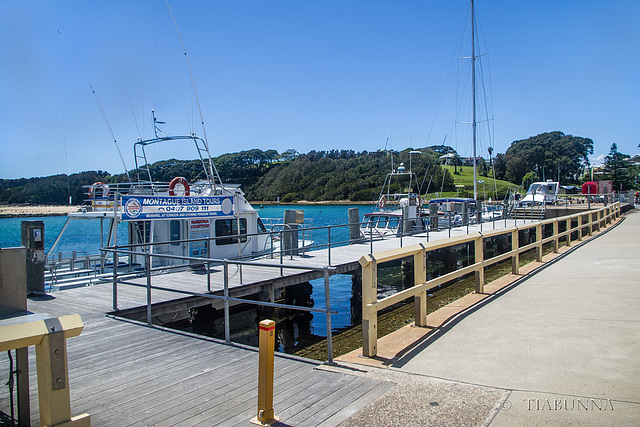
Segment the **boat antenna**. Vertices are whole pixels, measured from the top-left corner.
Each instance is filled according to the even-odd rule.
[[[126,84],[123,78],[123,86],[125,90],[133,118],[138,134],[138,140],[142,140],[142,136],[140,131],[133,107]]]
[[[94,89],[76,57],[71,48],[62,34],[58,29],[58,33],[63,41],[67,47],[75,62],[84,77],[94,96],[106,123],[108,127],[116,147],[125,170],[126,175],[129,182],[132,183],[129,173],[128,169],[125,162],[121,151],[111,126],[108,120],[105,112]]]
[[[203,140],[209,159],[209,163],[210,173],[212,177],[217,177],[221,184],[222,182],[216,168],[211,159],[208,147],[208,140],[206,132],[204,119],[192,71],[186,50],[183,42],[175,19],[169,4],[169,0],[165,0],[166,4],[179,40],[182,49],[189,73],[190,78],[196,101],[203,131]]]

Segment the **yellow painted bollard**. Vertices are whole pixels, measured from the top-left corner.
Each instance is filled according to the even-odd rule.
[[[251,420],[252,423],[265,426],[270,425],[280,420],[279,418],[274,415],[273,404],[274,361],[275,322],[271,320],[262,320],[259,325],[259,367],[258,390],[258,411],[257,416]]]

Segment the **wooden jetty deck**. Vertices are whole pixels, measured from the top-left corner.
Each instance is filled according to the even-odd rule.
[[[90,295],[90,288],[78,288],[28,300],[29,311],[48,316],[57,316],[79,312],[86,326],[80,336],[68,340],[69,374],[72,414],[90,413],[93,426],[126,426],[131,425],[184,426],[200,425],[248,426],[250,419],[256,415],[258,359],[257,349],[236,345],[228,345],[216,340],[103,315],[110,305],[99,295]],[[317,369],[321,363],[277,353],[275,364],[274,409],[285,425],[336,425],[391,387],[393,383],[379,381]],[[38,425],[38,398],[36,390],[35,354],[30,348],[31,425]],[[0,393],[0,409],[9,413],[8,387],[2,387]],[[0,378],[8,378],[9,360],[3,354],[0,363]]]
[[[371,244],[368,240],[359,243],[310,251],[300,255],[288,256],[283,260],[283,267],[281,275],[280,258],[262,258],[256,261],[274,267],[244,265],[240,267],[233,264],[229,264],[229,292],[231,298],[240,298],[260,292],[269,292],[269,288],[277,289],[323,277],[322,267],[332,266],[331,274],[345,274],[352,273],[359,269],[358,260],[364,255],[371,253]],[[401,238],[393,237],[373,241],[373,251],[378,252],[414,244],[460,236],[465,234],[496,229],[525,223],[525,221],[508,219],[481,224],[475,224],[451,229],[413,235]],[[152,275],[151,281],[153,287],[178,290],[195,294],[208,294],[206,269],[190,271],[180,271]],[[139,286],[118,285],[118,314],[137,320],[146,320],[146,277],[139,277],[125,281]],[[171,313],[207,303],[213,303],[211,299],[195,296],[186,296],[168,291],[154,289],[151,294],[152,308],[154,315]],[[222,265],[213,265],[210,269],[210,289],[213,294],[222,295],[224,287],[224,274]],[[108,284],[102,284],[99,293],[111,295],[112,287]],[[311,267],[316,269],[302,270],[285,268],[292,265]]]

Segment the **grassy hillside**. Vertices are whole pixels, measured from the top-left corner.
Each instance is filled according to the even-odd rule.
[[[454,180],[454,186],[465,186],[463,187],[456,187],[457,191],[439,192],[440,187],[440,183],[432,182],[429,194],[427,198],[431,199],[436,197],[434,191],[438,191],[438,197],[473,197],[473,167],[469,166],[457,167],[457,173],[456,175],[454,166],[445,166]],[[485,181],[477,184],[478,195],[479,199],[487,200],[490,198],[493,200],[503,200],[509,188],[514,189],[516,186],[508,181],[496,179],[496,180],[489,176],[483,176],[478,173],[477,178],[478,181]]]

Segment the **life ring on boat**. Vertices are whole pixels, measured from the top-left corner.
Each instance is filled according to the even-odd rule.
[[[386,204],[386,197],[387,196],[383,195],[379,198],[378,202],[378,206],[381,208],[384,208]]]
[[[106,184],[102,182],[94,182],[90,187],[88,193],[89,198],[93,198],[97,196],[105,198],[109,196],[109,186]],[[102,195],[97,195],[98,189],[102,188]]]
[[[189,185],[187,181],[184,177],[175,177],[169,184],[169,196],[175,196],[177,191],[179,196],[190,196],[190,189]],[[184,189],[181,191],[180,186]],[[179,189],[176,191],[176,187]],[[183,194],[179,193],[183,192]]]

